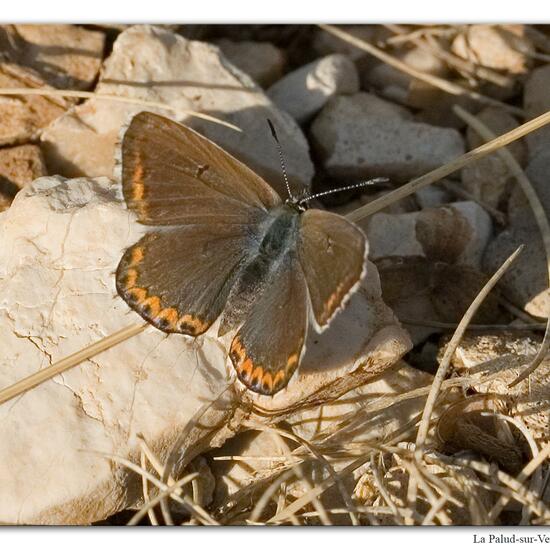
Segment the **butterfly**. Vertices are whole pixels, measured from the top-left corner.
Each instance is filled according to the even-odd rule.
[[[122,139],[122,188],[126,204],[149,229],[139,241],[125,251],[116,271],[116,290],[132,309],[161,331],[196,337],[204,333],[219,319],[218,336],[234,331],[228,353],[238,378],[248,389],[260,394],[273,395],[285,387],[301,362],[309,322],[319,332],[325,329],[359,284],[365,273],[367,241],[363,232],[354,224],[337,214],[304,206],[308,199],[289,198],[285,201],[257,174],[217,145],[193,130],[157,114],[142,111],[132,119]]]

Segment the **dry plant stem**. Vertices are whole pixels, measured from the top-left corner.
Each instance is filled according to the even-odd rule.
[[[142,490],[144,501],[144,507],[147,507],[147,514],[149,518],[150,523],[154,526],[158,526],[159,524],[153,509],[152,507],[148,507],[148,504],[151,500],[149,494],[148,486],[148,482],[146,478],[142,476]],[[140,454],[140,466],[144,471],[147,467],[145,453],[142,447]],[[143,446],[144,442],[140,440],[140,446]]]
[[[509,112],[520,116],[524,116],[523,110],[465,88],[457,84],[444,79],[417,70],[364,40],[359,39],[335,26],[331,25],[321,24],[320,28],[366,52],[402,72],[455,96],[467,96],[481,103],[501,107]]]
[[[356,209],[346,216],[351,222],[356,222],[381,210],[393,203],[406,197],[427,186],[484,157],[538,129],[550,123],[550,110],[543,114],[496,138],[468,152],[454,160],[422,176],[375,200]]]
[[[521,484],[525,482],[539,467],[550,455],[550,444],[547,444],[522,470],[516,477],[516,481]],[[505,495],[502,495],[489,513],[489,519],[493,521],[497,519],[504,506],[509,502],[509,497]]]
[[[426,33],[424,28],[406,35],[406,29],[400,25],[385,25],[388,29],[398,34],[394,39],[407,37],[407,41],[409,41],[419,48],[430,52],[435,56],[463,73],[470,74],[488,81],[502,87],[512,86],[515,81],[509,77],[482,66],[476,65],[470,61],[464,59],[444,49],[437,40],[437,36],[446,33],[436,32]],[[386,43],[399,43],[389,38]]]
[[[420,465],[424,450],[424,445],[429,429],[430,421],[435,404],[443,383],[447,375],[451,362],[453,356],[465,332],[468,325],[483,301],[515,259],[520,252],[522,247],[519,247],[503,264],[483,287],[465,313],[445,350],[444,355],[440,363],[429,392],[423,412],[416,439],[414,455],[416,463]],[[415,510],[416,498],[416,479],[410,477],[407,493],[408,497],[408,501],[414,511]]]
[[[171,493],[182,488],[187,484],[197,478],[199,474],[197,472],[189,474],[176,482],[167,489],[162,491],[154,498],[145,502],[143,506],[130,520],[127,524],[128,526],[137,525],[142,518],[147,514],[150,518],[154,517],[156,522],[151,525],[158,525],[154,513],[153,508],[159,503],[161,499],[170,496]]]
[[[510,152],[506,149],[502,149],[497,152],[505,162],[521,187],[528,201],[541,234],[547,262],[548,282],[550,287],[550,225],[544,209],[532,185],[519,164]],[[508,386],[513,387],[533,373],[545,357],[550,347],[550,312],[547,312],[547,322],[546,329],[541,346],[535,358],[529,366],[513,381]],[[479,119],[458,106],[454,107],[455,112],[461,118],[479,134],[484,140],[491,140],[496,137],[487,126],[482,123]]]
[[[102,456],[126,467],[149,480],[160,489],[167,494],[162,497],[168,496],[187,508],[192,513],[194,513],[199,520],[208,525],[218,525],[218,523],[200,506],[186,496],[183,498],[177,493],[181,493],[181,489],[175,486],[171,486],[161,482],[151,474],[124,457],[99,452],[87,451]]]
[[[467,328],[468,331],[486,331],[491,330],[514,331],[523,331],[544,330],[547,325],[540,323],[535,323],[533,324],[518,325],[496,324],[470,324]],[[444,330],[455,330],[458,325],[454,323],[448,323],[436,321],[426,321],[419,319],[415,319],[403,317],[399,319],[402,324],[409,325],[443,329]]]
[[[488,515],[487,520],[489,524],[493,525],[505,504],[511,500],[516,500],[521,503],[528,505],[535,514],[550,521],[550,511],[537,495],[524,486],[518,475],[517,479],[487,463],[475,460],[446,456],[439,453],[431,453],[425,455],[427,462],[436,464],[453,465],[469,468],[483,475],[491,478],[495,478],[502,483],[505,487],[491,487],[492,484],[487,485],[487,488],[502,493],[503,504],[499,504],[499,500]],[[540,452],[537,458],[532,460],[521,472],[527,472],[528,468],[530,473],[525,474],[526,479],[542,462],[547,459],[550,453],[550,444]],[[475,482],[480,486],[482,484]]]
[[[189,421],[178,438],[173,445],[170,453],[167,459],[162,476],[162,483],[168,485],[172,472],[180,455],[180,451],[183,447],[188,436],[191,431],[199,422],[201,418],[223,395],[232,386],[228,385],[211,401],[204,404],[193,416]],[[166,498],[161,498],[160,501],[161,510],[168,526],[173,524],[170,512],[168,507]],[[190,460],[189,457],[183,457],[180,466],[182,471]]]
[[[149,325],[145,324],[134,324],[114,333],[43,369],[31,375],[0,391],[0,405],[18,396],[61,373],[102,352],[140,333]]]
[[[405,519],[392,499],[384,484],[383,479],[376,463],[376,455],[373,451],[370,456],[370,464],[375,484],[381,496],[393,513],[394,519],[398,525],[405,525]],[[379,453],[378,456],[382,456]]]
[[[438,396],[449,369],[452,358],[464,334],[469,323],[486,297],[513,262],[521,251],[523,247],[521,246],[511,255],[493,275],[480,291],[465,313],[446,348],[430,389],[423,412],[416,440],[415,457],[419,462],[423,454],[423,448],[428,433],[431,416]]]
[[[240,128],[232,124],[212,116],[190,110],[176,108],[165,103],[137,98],[132,98],[110,94],[99,94],[92,92],[69,90],[48,89],[26,88],[0,88],[0,96],[5,95],[9,96],[16,95],[34,95],[54,97],[73,97],[87,99],[92,99],[106,100],[139,105],[152,108],[158,108],[170,111],[176,114],[193,116],[228,127],[239,132],[243,132]]]

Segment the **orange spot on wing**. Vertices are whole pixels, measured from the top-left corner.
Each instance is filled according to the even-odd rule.
[[[298,362],[298,353],[292,353],[294,354],[290,355],[287,361],[286,365],[286,369],[288,369],[292,368],[296,366]]]
[[[157,315],[155,320],[159,322],[160,321],[166,321],[167,327],[165,328],[169,328],[174,331],[177,327],[177,322],[179,317],[176,308],[165,308]]]
[[[136,246],[132,248],[131,252],[130,265],[137,265],[143,260],[144,256],[143,248],[140,246]]]
[[[127,292],[129,298],[133,301],[137,303],[142,303],[147,297],[147,293],[145,289],[137,287],[136,287],[129,289]]]
[[[144,300],[141,306],[148,309],[148,315],[154,319],[160,312],[162,308],[161,307],[160,298],[157,296],[151,296]]]
[[[142,201],[144,194],[144,186],[143,181],[144,171],[141,158],[138,153],[134,160],[135,166],[134,171],[132,177],[133,190],[133,194],[132,198],[137,201]]]
[[[199,335],[207,330],[209,324],[194,316],[189,314],[186,314],[181,317],[178,322],[178,325],[181,330],[193,336]]]
[[[273,390],[277,390],[285,386],[286,380],[286,374],[284,370],[279,370],[276,374],[273,380]]]
[[[273,378],[270,372],[266,372],[263,377],[262,380],[262,387],[263,391],[270,393],[272,392],[273,388]]]
[[[134,288],[136,286],[138,274],[136,269],[129,269],[126,274],[126,278],[125,285],[128,289]]]

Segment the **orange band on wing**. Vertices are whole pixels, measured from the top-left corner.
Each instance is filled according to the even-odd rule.
[[[211,324],[197,316],[189,313],[180,315],[176,307],[164,307],[161,296],[149,294],[147,288],[139,287],[139,270],[138,266],[143,260],[145,252],[143,246],[134,246],[128,252],[126,268],[125,272],[117,273],[117,283],[120,294],[129,304],[133,308],[158,329],[168,332],[180,332],[195,337],[205,332]]]

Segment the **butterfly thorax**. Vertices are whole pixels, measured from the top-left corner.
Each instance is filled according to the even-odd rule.
[[[295,246],[300,214],[297,210],[290,205],[285,204],[273,210],[265,224],[265,228],[258,251],[259,255],[270,259],[274,259],[280,257]]]

